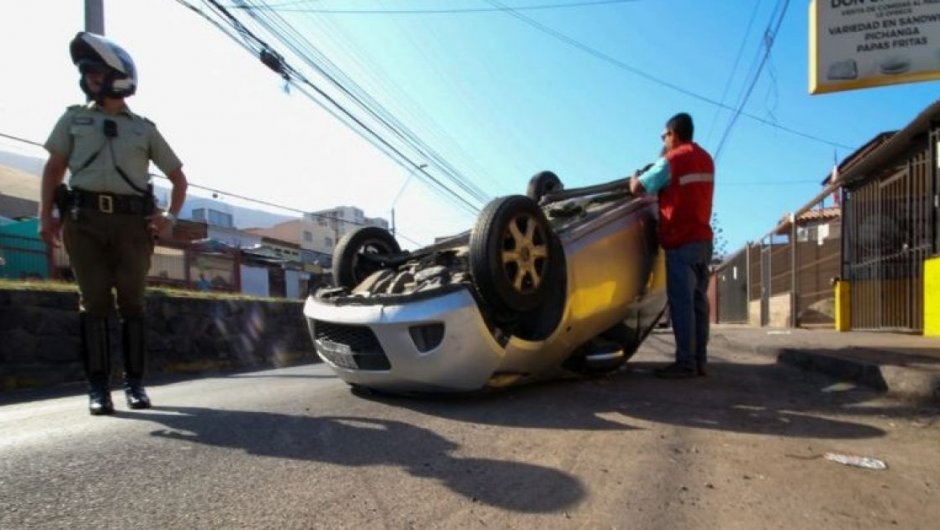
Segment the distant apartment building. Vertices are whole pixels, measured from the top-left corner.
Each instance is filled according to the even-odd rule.
[[[335,235],[331,228],[319,225],[305,218],[296,220],[283,222],[267,228],[251,228],[246,230],[247,233],[266,238],[271,238],[295,244],[300,249],[301,261],[305,263],[315,263],[328,268],[332,250],[335,243]]]
[[[331,209],[311,212],[304,215],[305,218],[316,222],[321,226],[328,226],[333,229],[338,239],[347,233],[361,226],[378,226],[388,230],[389,226],[388,221],[382,218],[373,218],[365,217],[363,211],[359,208],[347,206],[341,206]]]
[[[249,233],[278,239],[298,244],[302,254],[308,258],[304,262],[314,262],[329,269],[334,246],[344,235],[361,226],[377,226],[388,229],[388,223],[386,219],[365,217],[363,211],[355,207],[343,206],[332,209],[306,213],[302,219],[283,222],[268,228],[255,228],[247,230]]]
[[[207,237],[234,247],[240,248],[256,246],[262,243],[260,235],[251,233],[242,229],[251,226],[258,226],[266,221],[272,224],[289,218],[288,216],[259,211],[254,209],[231,205],[221,200],[190,196],[187,199],[180,213],[180,218],[207,224]]]

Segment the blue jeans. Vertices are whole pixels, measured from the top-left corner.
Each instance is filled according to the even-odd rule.
[[[701,241],[687,244],[677,248],[666,250],[667,293],[671,322],[676,344],[676,363],[693,368],[697,362],[703,364],[707,361],[707,345],[709,333],[709,308],[707,296],[709,277],[708,267],[712,257],[712,241]]]

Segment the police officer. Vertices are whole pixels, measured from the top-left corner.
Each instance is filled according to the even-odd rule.
[[[81,74],[80,85],[89,103],[70,107],[58,121],[44,146],[50,154],[43,172],[41,194],[40,233],[46,244],[57,248],[63,241],[80,291],[81,356],[89,386],[89,410],[92,415],[111,414],[114,410],[110,395],[110,345],[107,319],[116,302],[121,323],[125,389],[128,406],[133,409],[150,408],[150,401],[142,384],[145,367],[145,280],[149,271],[155,236],[168,236],[185,199],[187,183],[180,161],[152,122],[130,111],[124,100],[135,93],[138,75],[130,55],[114,42],[93,33],[79,32],[70,44],[71,58]],[[148,170],[151,159],[173,184],[170,203],[166,211],[156,210]],[[62,185],[67,168],[70,172],[68,187]]]

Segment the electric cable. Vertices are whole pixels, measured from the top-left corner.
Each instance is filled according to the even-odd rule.
[[[748,42],[752,26],[758,12],[760,2],[755,2],[740,44],[727,80],[723,89],[721,97],[719,101],[724,104],[737,70],[747,42]],[[710,123],[709,129],[705,139],[706,143],[710,143],[711,136],[721,111],[721,108],[716,108],[714,116]]]
[[[339,220],[347,224],[359,226],[372,226],[365,223],[361,223],[343,219],[338,219],[332,216],[307,211],[297,208],[275,203],[261,199],[250,197],[229,192],[199,184],[188,180],[188,187],[212,193],[218,195],[234,198],[248,202],[300,214],[305,217],[320,218],[331,220]],[[21,142],[30,145],[42,147],[42,144],[28,139],[0,132],[0,136],[9,139]],[[407,240],[418,247],[422,245],[396,230],[396,237],[400,237]],[[169,181],[169,178],[164,175],[155,173],[147,173],[152,178],[156,178]]]
[[[784,0],[782,9],[775,22],[771,21],[774,25],[772,30],[768,27],[764,34],[764,51],[757,69],[745,91],[714,152],[714,157],[716,162],[718,161],[724,146],[733,128],[742,112],[756,85],[771,53],[776,37],[785,15],[789,4],[789,0]]]
[[[268,31],[289,47],[295,54],[364,110],[383,127],[391,132],[407,145],[413,148],[442,171],[456,186],[481,203],[488,202],[489,197],[468,179],[459,174],[456,169],[405,126],[356,83],[346,75],[327,58],[318,52],[315,47],[292,26],[277,15],[279,21],[262,18],[260,13],[249,8],[246,3],[247,12]]]
[[[355,131],[403,168],[412,167],[418,164],[348,109],[322,88],[310,81],[305,76],[285,62],[266,42],[258,37],[239,20],[213,0],[204,0],[234,31],[223,31],[230,37],[248,50],[265,60],[265,52],[270,61],[264,63],[282,76],[286,82],[298,88],[305,85],[310,91],[301,89],[302,93]],[[477,213],[479,208],[429,173],[422,172],[423,179],[433,184],[431,189],[471,213]],[[177,1],[211,21],[208,15],[185,0]]]
[[[641,0],[587,0],[589,1],[519,6],[508,8],[457,8],[435,9],[360,9],[362,10],[289,7],[304,2],[287,2],[279,4],[266,3],[265,8],[278,11],[341,15],[410,15],[480,13],[505,11],[511,9],[522,11],[588,7],[632,2],[636,2]],[[237,9],[244,8],[237,4],[225,6]]]
[[[703,102],[731,111],[758,122],[788,133],[828,145],[848,149],[852,148],[847,145],[826,139],[788,127],[746,112],[740,111],[734,107],[706,96],[697,93],[647,73],[620,60],[583,43],[508,7],[495,0],[484,0],[491,4],[506,8],[503,12],[514,17],[528,25],[594,57],[649,81]]]

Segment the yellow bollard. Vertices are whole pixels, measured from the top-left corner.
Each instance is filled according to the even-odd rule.
[[[932,258],[925,260],[924,267],[923,289],[924,303],[924,336],[940,336],[940,255]]]
[[[843,332],[851,330],[850,311],[850,286],[848,282],[844,280],[837,280],[834,282],[835,290],[835,330]]]

